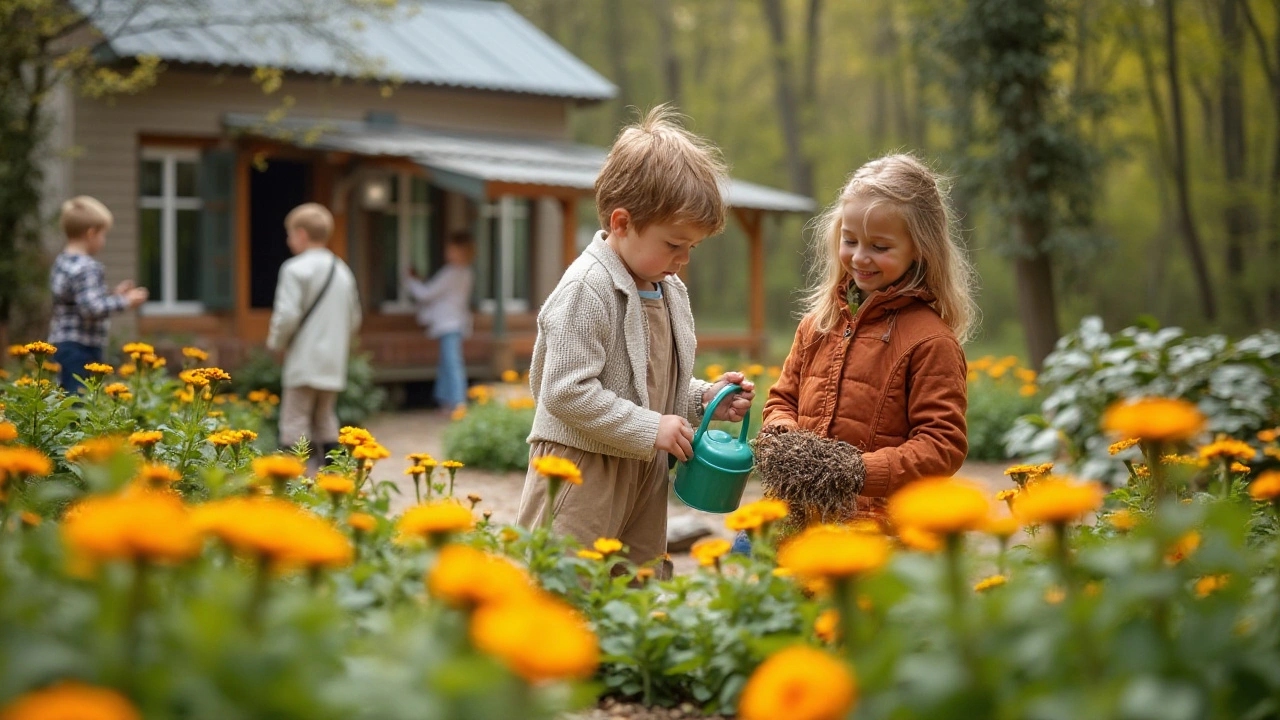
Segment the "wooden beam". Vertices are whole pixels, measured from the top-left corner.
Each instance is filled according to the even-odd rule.
[[[560,202],[562,211],[562,265],[566,269],[577,258],[577,245],[576,198],[562,198]]]
[[[765,325],[764,250],[762,227],[763,211],[740,208],[734,208],[734,213],[748,237],[749,283],[748,287],[749,329],[754,342],[753,356],[757,360],[762,360],[766,340]]]
[[[593,190],[528,183],[519,183],[500,181],[487,181],[486,186],[487,196],[491,199],[497,199],[505,195],[527,198],[553,197],[563,200],[589,196],[593,194]]]
[[[235,268],[234,295],[235,332],[237,337],[245,338],[247,318],[249,312],[251,295],[250,288],[250,207],[251,197],[250,188],[253,154],[249,148],[241,147],[236,156],[234,179],[235,214],[234,225]]]

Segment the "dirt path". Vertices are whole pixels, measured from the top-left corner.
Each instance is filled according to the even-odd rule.
[[[412,452],[428,452],[438,460],[444,460],[443,431],[448,421],[432,411],[410,411],[377,415],[367,424],[367,428],[391,453],[391,458],[380,463],[374,471],[374,477],[379,480],[392,480],[402,490],[399,499],[393,505],[393,512],[398,512],[415,503],[412,480],[401,473],[406,466],[404,456]],[[494,522],[511,523],[516,519],[524,477],[524,473],[496,473],[465,468],[458,472],[455,494],[461,497],[474,493],[484,498],[477,509],[492,511]],[[1012,486],[1003,475],[1004,464],[971,462],[962,467],[960,475],[981,482],[993,491]],[[732,534],[724,528],[722,517],[694,510],[683,504],[672,493],[669,506],[669,517],[698,516],[720,536],[731,539]],[[673,559],[678,574],[691,571],[695,563],[686,555],[675,555]],[[745,502],[760,498],[759,484],[748,485]]]

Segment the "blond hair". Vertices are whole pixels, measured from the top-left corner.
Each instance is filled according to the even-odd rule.
[[[639,123],[625,127],[617,137],[595,182],[595,195],[601,227],[608,231],[612,212],[619,208],[625,208],[639,231],[654,223],[677,222],[695,226],[712,236],[724,228],[726,212],[720,186],[726,181],[726,168],[719,150],[714,145],[683,128],[678,121],[680,117],[670,105],[654,107]]]
[[[882,202],[896,211],[905,222],[918,256],[901,291],[926,288],[936,297],[931,305],[963,344],[976,329],[977,307],[973,299],[975,273],[953,229],[953,214],[945,181],[914,155],[894,154],[870,161],[853,173],[836,200],[815,222],[814,247],[816,263],[813,282],[805,298],[805,313],[814,317],[814,327],[819,332],[830,332],[838,323],[846,301],[842,293],[851,278],[839,260],[843,205],[856,197],[871,198],[874,206]]]
[[[91,230],[100,229],[110,229],[114,222],[113,216],[109,209],[101,202],[95,198],[81,195],[70,199],[64,202],[61,207],[60,224],[62,230],[68,239],[79,239]]]
[[[296,228],[301,228],[308,236],[312,242],[327,242],[334,231],[334,218],[328,209],[319,203],[305,203],[294,208],[285,218],[285,228],[291,231]]]

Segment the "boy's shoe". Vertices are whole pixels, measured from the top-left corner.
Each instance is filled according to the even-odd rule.
[[[749,536],[746,531],[739,531],[735,537],[730,550],[730,554],[747,555],[751,555],[752,545]]]

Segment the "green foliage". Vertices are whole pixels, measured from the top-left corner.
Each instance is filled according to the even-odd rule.
[[[339,395],[337,403],[337,414],[341,425],[361,426],[375,413],[381,410],[386,398],[386,391],[374,383],[371,356],[367,353],[352,353],[347,368],[347,386]],[[264,351],[254,351],[246,362],[232,371],[236,393],[247,396],[251,391],[264,389],[279,396],[281,389],[281,366],[272,354]],[[269,419],[274,423],[277,417],[274,413]]]
[[[469,406],[465,416],[450,423],[444,431],[444,446],[447,457],[464,463],[468,466],[499,471],[512,470],[525,470],[528,465],[528,447],[526,441],[532,428],[534,413],[533,407],[512,407],[506,402],[491,400]]]
[[[1001,461],[1012,458],[1005,445],[1004,438],[1009,428],[1021,417],[1035,411],[1039,407],[1038,396],[1033,392],[1029,394],[1023,390],[1029,387],[1034,391],[1034,385],[1020,385],[1007,379],[997,380],[983,373],[969,382],[968,390],[968,407],[966,415],[969,447],[968,458],[972,460]]]
[[[1208,419],[1208,431],[1249,438],[1259,430],[1280,425],[1280,334],[1267,330],[1234,342],[1223,335],[1189,336],[1181,328],[1129,327],[1113,335],[1104,331],[1101,319],[1091,316],[1077,330],[1060,340],[1057,349],[1049,356],[1039,379],[1044,396],[1039,415],[1024,417],[1014,424],[1007,435],[1007,446],[1012,456],[1048,459],[1064,451],[1084,477],[1116,479],[1119,473],[1107,450],[1110,441],[1098,428],[1105,408],[1121,399],[1143,396],[1180,398],[1197,404]]]

